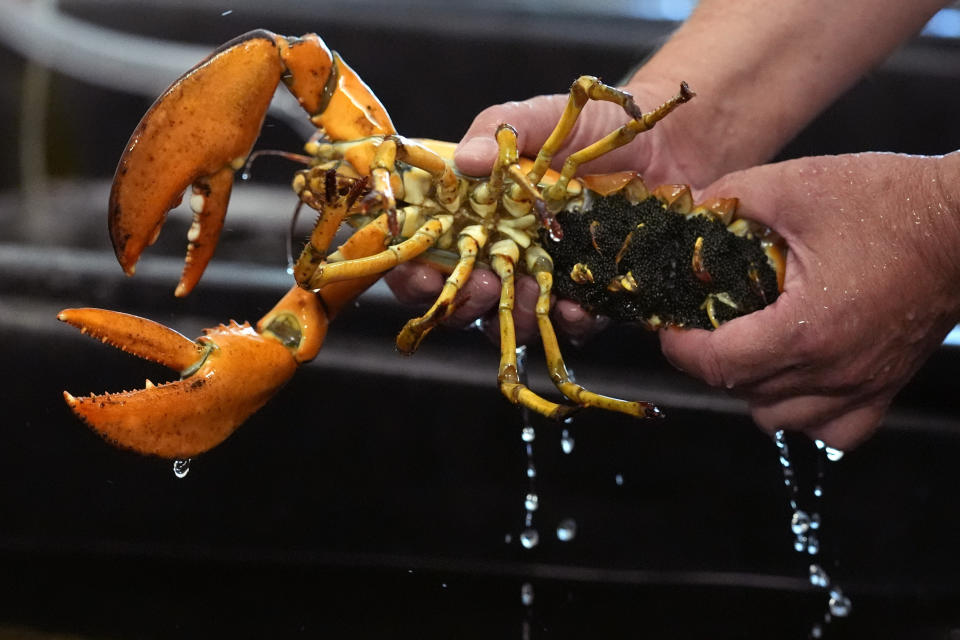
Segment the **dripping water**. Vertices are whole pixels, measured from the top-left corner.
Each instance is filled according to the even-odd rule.
[[[803,498],[785,435],[784,430],[778,430],[774,435],[791,512],[790,529],[794,537],[794,550],[809,557],[808,570],[810,585],[827,592],[827,601],[822,620],[811,627],[808,637],[816,639],[823,636],[825,626],[835,618],[847,617],[852,609],[851,601],[843,592],[840,586],[832,580],[822,565],[820,540],[821,532],[821,522],[820,509],[824,493],[824,482],[827,464],[839,461],[844,455],[842,451],[828,446],[822,441],[816,440],[814,444],[817,450],[815,480],[808,500]]]
[[[185,478],[189,472],[192,459],[189,458],[174,460],[172,466],[175,477],[179,479]]]
[[[520,536],[520,543],[526,549],[534,549],[539,543],[539,533],[534,524],[534,514],[539,506],[539,498],[536,488],[536,471],[533,444],[536,438],[535,428],[532,424],[530,411],[527,407],[521,406],[520,411],[522,427],[521,432],[521,438],[526,456],[526,470],[527,488],[524,500],[524,521]],[[526,346],[519,346],[516,350],[516,356],[518,377],[521,384],[527,385],[527,374],[526,365],[527,355]]]
[[[528,640],[531,636],[531,624],[533,613],[533,605],[535,595],[533,585],[528,582],[524,582],[521,586],[520,592],[521,598],[521,603],[525,609],[525,612],[521,627],[521,636],[522,640]]]

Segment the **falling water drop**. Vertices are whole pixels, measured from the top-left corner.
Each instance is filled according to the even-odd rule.
[[[615,476],[615,482],[618,486],[622,486],[624,482],[624,480],[623,475],[619,473],[618,472]]]
[[[561,448],[564,454],[570,454],[574,449],[575,441],[567,429],[563,429],[561,436]]]
[[[829,577],[822,567],[818,564],[811,564],[809,567],[809,578],[812,585],[817,587],[826,588],[830,583]]]
[[[185,478],[188,474],[190,470],[191,461],[190,457],[185,459],[173,460],[173,472],[176,478],[181,479]]]
[[[809,524],[809,528],[812,530],[816,530],[820,528],[820,513],[813,513],[810,517]]]
[[[557,537],[560,541],[565,542],[573,540],[576,535],[577,529],[577,522],[572,518],[564,518],[558,523],[557,530]]]
[[[836,462],[843,458],[844,452],[838,449],[830,447],[826,447],[825,451],[827,459],[832,462]]]
[[[530,512],[537,511],[539,504],[539,496],[535,493],[527,493],[524,504],[526,510]]]
[[[535,441],[535,432],[534,427],[530,426],[524,426],[522,430],[521,435],[523,441],[529,443]]]
[[[791,525],[791,529],[796,535],[805,534],[810,528],[810,524],[811,520],[809,515],[803,510],[798,509],[792,514]]]
[[[528,464],[528,465],[526,474],[528,478],[532,479],[536,477],[536,469],[533,463],[532,462]]]
[[[511,533],[506,533],[504,536],[504,540],[505,544],[510,544],[513,538]]]
[[[794,544],[794,548],[798,553],[802,553],[807,547],[808,541],[807,536],[803,535],[797,535]]]
[[[830,595],[829,606],[830,613],[834,616],[839,617],[844,617],[848,616],[852,608],[851,602],[849,598],[845,596],[839,588],[831,589]]]
[[[539,544],[539,532],[534,528],[530,527],[521,532],[520,537],[520,541],[523,547],[527,549],[531,549],[535,547]]]
[[[524,582],[521,587],[521,601],[523,605],[528,607],[532,605],[534,600],[534,590],[532,584],[528,582]]]
[[[836,462],[843,458],[844,454],[842,450],[828,446],[821,440],[815,440],[815,444],[818,449],[824,451],[827,459],[832,462]]]

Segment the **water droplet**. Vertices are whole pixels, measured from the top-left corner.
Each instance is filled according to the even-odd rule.
[[[781,466],[785,468],[785,469],[790,467],[790,462],[785,456],[781,455],[779,459]]]
[[[537,530],[531,527],[521,532],[520,541],[523,547],[527,549],[531,549],[535,547],[539,544],[539,534]]]
[[[532,512],[537,510],[539,505],[539,499],[537,494],[533,493],[527,493],[525,500],[525,510]]]
[[[807,537],[804,535],[798,535],[794,542],[794,548],[798,553],[802,553],[805,549],[807,545]]]
[[[577,528],[576,521],[572,518],[564,518],[558,523],[557,530],[557,538],[563,542],[567,542],[571,540],[576,536]]]
[[[528,478],[532,478],[531,479],[536,477],[536,469],[533,463],[528,464],[528,465],[526,474]]]
[[[793,533],[798,535],[807,533],[807,532],[810,527],[810,516],[804,511],[799,509],[793,512],[791,520],[791,529]]]
[[[176,478],[181,479],[185,478],[188,474],[190,470],[191,461],[190,457],[185,459],[174,460],[173,465],[173,472]]]
[[[522,584],[521,589],[521,601],[523,605],[528,607],[532,605],[534,600],[534,590],[532,584],[527,582]]]
[[[525,426],[522,430],[521,436],[523,441],[529,443],[535,441],[535,429],[531,426]]]
[[[843,458],[844,452],[838,449],[830,447],[826,447],[825,451],[827,459],[832,462],[836,462]]]
[[[818,537],[812,534],[807,538],[807,546],[806,550],[809,555],[816,555],[819,553],[820,545]]]
[[[813,513],[810,517],[810,524],[809,522],[810,529],[815,530],[819,529],[821,520],[819,513]]]
[[[619,473],[615,475],[615,482],[617,486],[622,486],[624,482],[624,479],[622,474]]]
[[[506,533],[504,537],[504,540],[505,544],[510,544],[512,541],[512,534],[508,533]]]
[[[813,491],[813,495],[816,497],[822,497],[823,491],[822,487],[819,484],[814,487]]]
[[[448,587],[447,583],[441,583],[441,587],[444,589],[446,589]]]
[[[830,583],[829,577],[820,565],[816,564],[811,564],[809,567],[809,578],[812,585],[817,587],[826,588]]]
[[[564,454],[569,454],[573,451],[575,442],[574,438],[570,435],[568,429],[563,429],[561,436],[561,448]]]
[[[851,600],[845,596],[839,588],[837,588],[830,591],[829,608],[830,612],[833,616],[840,617],[844,617],[848,616],[852,608]]]
[[[810,637],[814,639],[818,639],[822,637],[823,631],[823,627],[819,624],[815,624],[811,629],[810,633]]]

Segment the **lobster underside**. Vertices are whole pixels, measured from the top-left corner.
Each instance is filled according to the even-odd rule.
[[[774,301],[782,284],[783,254],[775,238],[746,220],[736,219],[736,199],[720,199],[695,206],[686,187],[670,185],[649,191],[639,175],[630,172],[574,178],[580,165],[627,143],[694,96],[687,86],[651,112],[643,112],[628,94],[585,75],[573,83],[566,111],[534,161],[518,157],[516,129],[504,123],[496,133],[499,155],[489,177],[472,179],[455,172],[451,144],[399,137],[380,102],[347,65],[314,34],[292,39],[260,30],[232,40],[178,80],[153,105],[135,131],[119,163],[110,200],[110,230],[118,258],[129,275],[144,248],[155,240],[167,212],[192,185],[191,206],[194,212],[184,273],[175,294],[186,295],[199,279],[213,252],[225,214],[234,172],[246,162],[273,91],[282,79],[319,129],[298,159],[308,165],[292,181],[300,201],[318,211],[317,222],[293,271],[297,284],[255,327],[232,325],[207,331],[195,343],[156,323],[104,310],[64,310],[59,318],[108,343],[181,371],[182,380],[137,391],[78,398],[64,392],[69,406],[90,426],[115,443],[144,453],[171,458],[193,457],[222,441],[294,374],[297,365],[316,357],[335,313],[393,266],[412,259],[429,259],[435,250],[455,250],[457,257],[438,299],[425,313],[404,325],[396,340],[399,351],[412,354],[427,334],[457,308],[460,291],[477,262],[487,262],[501,279],[499,389],[510,400],[557,420],[587,406],[643,417],[663,416],[653,404],[601,396],[575,383],[568,374],[550,319],[550,298],[554,292],[622,320],[638,320],[651,329],[666,325],[712,327]],[[532,274],[539,287],[536,315],[551,378],[568,401],[556,403],[533,392],[518,377],[513,314],[516,273]],[[560,173],[549,168],[588,100],[612,101],[624,109],[626,124],[566,158]],[[346,221],[358,229],[341,247],[329,252],[336,231]]]

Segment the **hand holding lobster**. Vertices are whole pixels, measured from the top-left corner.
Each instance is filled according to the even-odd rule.
[[[802,430],[843,450],[861,442],[877,427],[894,395],[901,389],[960,319],[956,282],[960,281],[960,262],[954,249],[960,242],[960,195],[952,178],[960,172],[960,151],[942,158],[876,154],[807,158],[754,168],[726,176],[707,188],[704,194],[741,193],[744,214],[777,230],[789,245],[784,292],[772,306],[722,325],[717,331],[669,330],[660,333],[664,353],[677,367],[748,400],[756,423],[768,431],[783,428]]]

